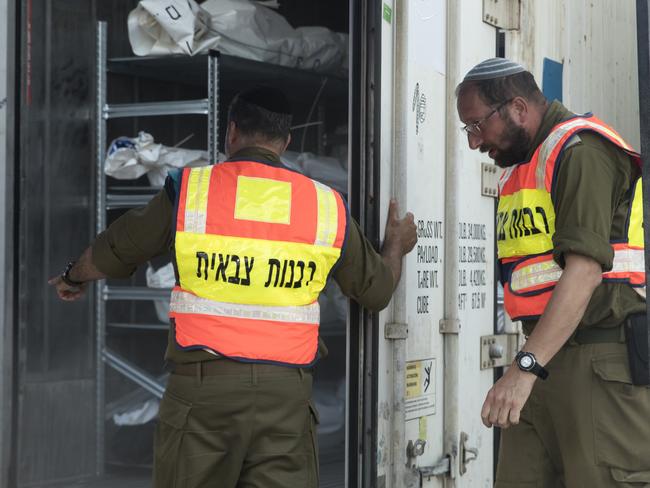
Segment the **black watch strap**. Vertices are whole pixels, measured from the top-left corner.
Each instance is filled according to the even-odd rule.
[[[545,380],[548,376],[548,371],[543,367],[537,363],[536,363],[531,370],[531,372],[543,380]]]
[[[520,370],[534,374],[543,380],[545,380],[549,375],[547,370],[537,362],[536,358],[533,353],[525,351],[521,351],[516,354],[515,361]]]
[[[68,286],[77,287],[83,286],[84,282],[78,282],[71,279],[69,277],[70,270],[74,267],[76,261],[72,261],[67,264],[67,265],[63,272],[62,271],[61,277],[62,281],[68,285]]]

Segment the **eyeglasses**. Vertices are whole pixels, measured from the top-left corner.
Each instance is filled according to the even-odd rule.
[[[473,123],[466,125],[460,128],[469,136],[470,134],[477,136],[481,134],[481,125],[485,123],[489,119],[497,112],[506,105],[512,101],[512,98],[503,102],[493,109],[489,114]]]

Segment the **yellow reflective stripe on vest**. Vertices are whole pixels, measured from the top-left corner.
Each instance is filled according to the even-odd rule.
[[[499,197],[497,216],[497,238],[498,258],[503,259],[513,257],[541,254],[553,248],[552,237],[555,231],[555,213],[550,194],[544,189],[522,189],[513,194]]]
[[[183,232],[177,232],[175,237],[176,259],[181,288],[208,299],[242,304],[255,303],[262,305],[285,306],[306,305],[315,301],[326,282],[329,272],[340,256],[341,249],[310,244]]]
[[[317,197],[317,206],[318,212],[316,238],[314,244],[318,246],[333,246],[335,240],[337,235],[338,227],[338,208],[336,198],[332,190],[328,187],[314,180]]]
[[[309,305],[281,307],[277,306],[266,306],[220,302],[200,297],[180,290],[173,290],[170,305],[170,313],[200,314],[236,318],[311,324],[318,324],[320,320],[319,305],[317,301]]]
[[[510,282],[510,289],[516,293],[523,293],[527,292],[529,288],[555,284],[560,278],[563,270],[553,259],[550,254],[547,261],[534,263],[518,267],[512,272]],[[617,279],[616,274],[637,272],[641,273],[645,271],[644,252],[642,249],[618,249],[615,251],[612,270],[603,273],[603,279]]]
[[[210,181],[212,167],[191,168],[188,180],[185,213],[185,232],[201,233],[205,232],[206,225],[208,194],[208,188]]]
[[[631,204],[632,208],[631,209],[628,233],[628,241],[630,246],[644,248],[643,215],[642,183],[642,179],[639,177],[636,182],[633,197]]]

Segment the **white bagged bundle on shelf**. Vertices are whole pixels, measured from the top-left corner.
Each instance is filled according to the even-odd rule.
[[[129,405],[130,408],[123,412],[113,414],[113,420],[116,426],[126,426],[143,425],[157,417],[159,410],[159,399],[152,398],[142,403],[135,405]]]
[[[276,64],[295,67],[301,55],[300,37],[294,28],[288,23],[284,17],[270,9],[255,4],[247,0],[208,0],[201,5],[211,16],[211,24],[214,30],[223,36],[218,45],[218,50],[225,54]]]
[[[174,287],[175,283],[175,278],[173,266],[171,262],[155,271],[149,263],[146,270],[146,282],[148,287],[153,288],[165,288],[170,289]],[[160,321],[164,323],[169,323],[169,300],[154,300],[154,304],[157,316]]]
[[[210,14],[203,9],[193,0],[142,0],[134,10],[128,15],[128,31],[130,43],[135,54],[139,56],[154,55],[163,55],[173,53],[182,53],[190,55],[216,47],[219,41],[219,37],[210,27]]]
[[[210,49],[216,49],[225,54],[275,64],[323,72],[345,74],[347,70],[348,34],[333,32],[325,27],[302,27],[294,29],[283,16],[264,6],[248,0],[207,0],[200,5],[193,0],[187,0],[183,13],[177,4],[181,1],[162,2],[151,0],[142,0],[136,9],[129,15],[129,38],[135,55],[184,53],[191,55]]]
[[[162,187],[169,170],[190,166],[208,165],[208,156],[206,151],[192,150],[170,147],[155,143],[153,137],[148,133],[140,132],[137,138],[121,137],[113,141],[109,147],[105,164],[105,174],[118,179],[135,179],[146,174],[152,186],[157,187]]]
[[[303,55],[298,64],[297,67],[325,73],[337,74],[343,76],[347,76],[348,72],[348,47],[349,37],[347,34],[334,32],[324,27],[312,26],[300,27],[296,29],[300,36],[302,47]]]
[[[332,73],[344,72],[347,68],[347,60],[348,38],[347,34],[337,33],[323,27],[302,27],[295,29],[279,13],[249,0],[207,0],[200,6],[211,14],[211,27],[222,36],[217,48],[222,53],[275,64]]]

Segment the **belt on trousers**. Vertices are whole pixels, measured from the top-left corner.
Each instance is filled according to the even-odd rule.
[[[196,376],[200,373],[203,376],[213,376],[223,373],[223,369],[218,367],[220,366],[222,360],[216,359],[207,361],[188,363],[177,363],[172,366],[172,373],[183,376]]]
[[[257,374],[277,374],[282,370],[288,370],[296,372],[302,377],[305,374],[311,374],[311,368],[297,368],[290,366],[282,366],[264,363],[244,362],[232,360],[224,358],[215,358],[215,359],[189,363],[172,363],[169,368],[174,375],[197,377],[214,376],[218,376],[232,374],[241,374],[254,368]]]
[[[620,326],[605,328],[597,328],[593,327],[578,329],[573,337],[569,340],[569,344],[575,344],[579,345],[601,343],[625,343],[624,324],[618,325]]]

